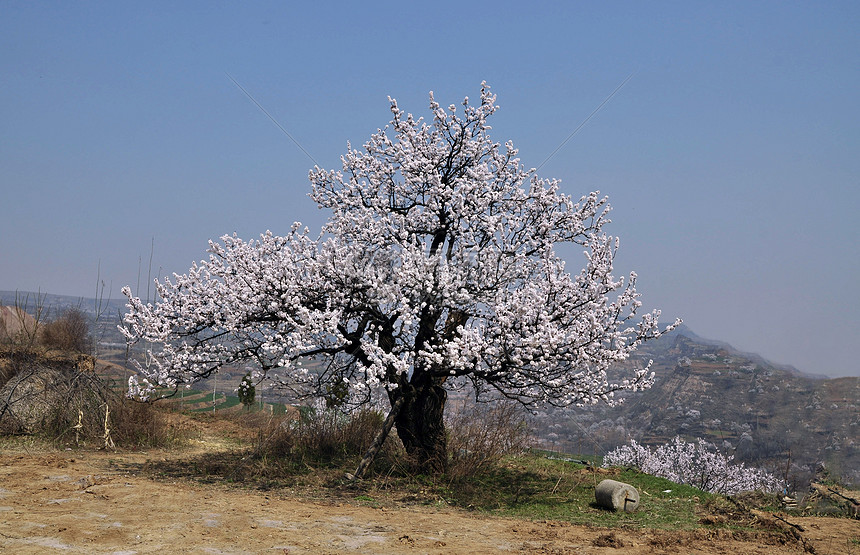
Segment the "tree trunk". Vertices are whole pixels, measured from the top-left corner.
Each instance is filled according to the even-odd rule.
[[[407,452],[414,460],[420,472],[433,473],[441,473],[447,469],[447,442],[443,417],[447,393],[443,387],[428,379],[415,384],[411,383],[403,385],[392,392],[395,401],[402,397],[403,403],[395,419],[397,433]]]
[[[402,396],[392,403],[391,409],[384,422],[382,427],[375,437],[371,445],[359,463],[353,475],[346,474],[350,480],[357,480],[362,478],[365,471],[372,462],[384,443],[388,435],[397,415],[401,409],[403,402]]]

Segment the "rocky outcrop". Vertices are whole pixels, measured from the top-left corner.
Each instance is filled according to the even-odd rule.
[[[11,341],[23,336],[31,336],[35,335],[38,328],[36,319],[19,307],[0,305],[0,342]]]
[[[62,407],[67,401],[64,397],[69,387],[62,387],[63,383],[68,381],[68,376],[62,371],[43,366],[33,366],[11,378],[0,391],[0,430],[13,433],[33,433],[42,428],[51,417],[53,411],[58,407]]]
[[[93,358],[84,355],[50,357],[13,353],[0,361],[12,376],[0,389],[0,431],[8,433],[36,433],[55,421],[68,421],[68,412],[74,407],[100,406],[104,401],[104,389],[92,374]]]

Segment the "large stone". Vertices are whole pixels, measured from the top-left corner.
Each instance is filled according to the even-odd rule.
[[[52,411],[56,411],[58,407],[65,407],[69,400],[68,387],[58,387],[68,383],[68,379],[61,370],[35,365],[20,372],[6,383],[0,390],[0,429],[15,433],[36,433],[51,416]]]
[[[46,355],[20,354],[16,356],[0,356],[0,370],[12,375],[0,389],[0,431],[10,433],[37,433],[51,422],[78,418],[78,410],[83,410],[87,413],[99,410],[109,392],[93,373],[94,360],[91,356],[60,353]]]
[[[602,481],[596,486],[595,493],[596,501],[598,505],[604,508],[617,511],[633,512],[638,508],[640,499],[638,491],[631,485],[616,481],[607,479]]]

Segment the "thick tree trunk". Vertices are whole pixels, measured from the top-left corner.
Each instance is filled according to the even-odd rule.
[[[443,417],[447,393],[443,387],[430,380],[425,380],[416,384],[409,383],[400,387],[392,392],[395,399],[402,398],[404,402],[395,418],[397,433],[407,452],[414,460],[419,471],[430,473],[444,472],[447,467],[447,443]]]

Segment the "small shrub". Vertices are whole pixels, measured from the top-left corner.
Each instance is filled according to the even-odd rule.
[[[256,390],[251,373],[249,372],[243,377],[239,386],[238,387],[237,392],[239,400],[249,411],[251,406],[255,403]]]
[[[81,310],[77,308],[68,308],[59,317],[44,325],[41,335],[41,343],[47,348],[80,353],[90,352],[92,345],[88,316]]]
[[[348,413],[329,408],[323,410],[301,407],[296,413],[282,420],[271,419],[266,428],[261,431],[256,453],[258,458],[277,459],[295,466],[341,467],[350,472],[366,452],[382,427],[385,414],[375,410],[364,410]],[[530,434],[521,408],[515,403],[499,401],[495,403],[464,407],[458,411],[450,413],[447,418],[449,461],[447,476],[453,480],[458,480],[488,471],[506,455],[522,452],[526,449]],[[395,467],[398,474],[411,475],[416,466],[401,446],[393,430],[374,460],[373,467],[378,471],[390,471]]]
[[[172,425],[163,411],[159,410],[151,403],[142,403],[123,397],[115,396],[110,403],[110,421],[112,438],[116,445],[127,448],[160,447],[168,446],[183,438],[183,433]]]
[[[33,359],[32,355],[28,356],[28,354],[24,352],[4,346],[0,348],[0,389],[11,379],[19,373],[22,367],[28,359]]]
[[[39,433],[50,439],[68,444],[72,442],[84,446],[135,448],[168,446],[180,437],[169,423],[165,414],[149,403],[143,403],[124,398],[105,386],[98,378],[87,376],[87,382],[80,388],[67,383],[68,398],[66,403],[54,406]]]
[[[380,412],[366,409],[352,413],[346,413],[333,409],[318,411],[305,409],[297,415],[281,420],[273,420],[271,425],[275,428],[264,432],[257,450],[258,456],[277,457],[297,463],[311,464],[331,467],[354,463],[366,452],[382,424],[384,417]],[[389,437],[379,460],[387,460],[386,453],[391,452],[393,438]]]
[[[500,461],[505,455],[522,452],[527,448],[530,435],[521,407],[513,402],[503,401],[484,404],[464,405],[457,411],[450,414],[447,421],[448,435],[448,445],[450,460],[448,475],[453,479],[459,479],[485,472]]]

